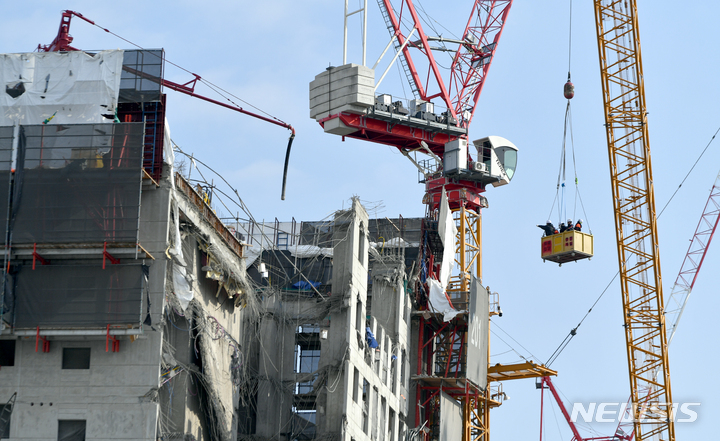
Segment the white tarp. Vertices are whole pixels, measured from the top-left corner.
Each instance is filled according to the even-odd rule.
[[[442,286],[443,290],[447,287],[450,279],[453,265],[455,261],[455,240],[457,233],[457,229],[449,205],[445,190],[443,189],[442,193],[438,218],[438,232],[441,240],[444,246],[443,256],[440,271],[439,280]]]
[[[250,268],[261,254],[263,250],[259,247],[246,247],[243,254],[245,258],[245,264],[246,270]]]
[[[175,175],[174,177],[175,169],[175,156],[172,143],[168,120],[167,121],[167,117],[164,122],[163,152],[165,161],[170,167],[169,173],[171,186],[174,191],[175,188]]]
[[[443,320],[447,322],[453,319],[457,315],[462,312],[454,309],[446,295],[445,291],[439,282],[434,279],[428,279],[427,282],[429,286],[430,295],[429,296],[429,301],[431,308],[436,312],[443,313]]]
[[[333,258],[333,248],[325,248],[312,245],[297,245],[288,247],[287,249],[290,253],[292,257],[301,258],[310,258],[318,256],[328,257]],[[264,250],[259,246],[255,247],[247,247],[244,252],[246,269],[251,267]]]
[[[193,292],[187,279],[185,268],[177,264],[173,265],[173,278],[174,292],[180,304],[183,311],[185,311],[193,297],[194,297]]]
[[[419,242],[409,242],[399,237],[395,237],[383,242],[370,242],[370,246],[374,248],[379,248],[381,249],[385,247],[388,248],[415,248],[419,247]]]
[[[0,126],[11,126],[17,122],[21,124],[40,124],[55,115],[48,124],[112,123],[114,119],[107,119],[101,115],[114,115],[117,106],[123,59],[123,50],[100,51],[93,55],[81,51],[61,52],[47,52],[16,54],[0,54]]]
[[[325,257],[333,257],[333,248],[324,248],[313,245],[297,245],[295,246],[291,246],[287,248],[290,253],[293,257],[304,258],[309,258],[321,255]]]
[[[484,390],[487,386],[488,349],[489,313],[489,292],[482,286],[481,281],[473,276],[471,281],[468,314],[467,360],[466,371],[466,378],[470,380]]]
[[[439,441],[456,441],[463,438],[462,430],[464,426],[463,411],[461,404],[444,391],[441,391],[440,400],[440,426]]]

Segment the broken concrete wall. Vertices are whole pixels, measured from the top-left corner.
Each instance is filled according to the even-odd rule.
[[[243,330],[245,317],[257,315],[258,307],[255,297],[246,281],[244,264],[241,255],[228,247],[224,240],[207,220],[181,192],[176,190],[173,194],[173,212],[170,232],[171,244],[166,255],[171,257],[168,262],[166,323],[166,344],[161,386],[172,391],[161,391],[161,406],[168,424],[160,428],[170,435],[192,436],[198,439],[234,441],[237,437],[239,387],[246,372],[246,350],[243,346]],[[177,337],[178,331],[187,333],[187,338]],[[179,400],[184,406],[176,405]]]

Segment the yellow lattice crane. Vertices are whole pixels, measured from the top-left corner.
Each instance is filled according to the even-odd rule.
[[[625,330],[635,433],[635,440],[640,441],[657,437],[664,441],[675,441],[667,345],[656,220],[656,207],[654,197],[641,53],[635,0],[594,0],[605,116],[618,251]]]

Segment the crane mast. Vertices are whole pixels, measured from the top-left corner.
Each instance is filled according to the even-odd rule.
[[[344,55],[342,66],[328,68],[310,83],[310,114],[327,133],[394,146],[419,169],[425,189],[423,203],[427,205],[418,260],[420,272],[413,290],[417,310],[413,326],[417,331],[416,363],[411,378],[415,385],[408,416],[414,419],[414,429],[421,440],[443,439],[441,433],[453,433],[454,439],[468,441],[489,440],[489,410],[503,403],[502,381],[556,375],[555,371],[533,362],[489,366],[489,316],[501,315],[496,294],[482,286],[482,209],[489,207],[484,194],[488,184],[498,186],[508,184],[514,175],[518,149],[508,140],[493,135],[469,143],[468,129],[513,0],[475,0],[461,39],[454,40],[426,34],[412,0],[377,0],[390,37],[385,52],[394,44],[396,54],[386,71],[376,79],[374,67],[365,67],[365,45],[363,41],[363,65],[348,64]],[[377,90],[396,59],[409,81],[414,98],[409,104]],[[433,53],[437,50],[453,53],[449,81],[445,84]],[[438,298],[445,298],[454,314],[448,319],[432,304],[433,288],[440,286]],[[348,18],[362,10],[349,11],[346,2],[345,13],[346,36]],[[411,154],[427,154],[428,160],[412,159]],[[454,426],[458,414],[463,427]]]
[[[635,434],[637,441],[651,439],[656,436],[665,441],[675,441],[666,329],[663,300],[649,138],[636,4],[636,0],[595,0],[594,4],[609,158],[623,305],[623,312]]]

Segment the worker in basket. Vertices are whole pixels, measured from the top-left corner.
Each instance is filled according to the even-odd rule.
[[[559,232],[561,233],[565,233],[563,232],[572,230],[572,221],[568,219],[567,223],[564,222],[560,224],[560,227]]]
[[[554,234],[558,234],[559,233],[552,223],[548,220],[545,225],[536,225],[544,231],[544,235],[546,236],[550,236]]]
[[[574,228],[575,231],[579,231],[580,232],[582,228],[582,219],[579,219],[575,225]]]

